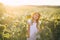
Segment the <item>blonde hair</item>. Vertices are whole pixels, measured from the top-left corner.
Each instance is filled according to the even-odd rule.
[[[38,20],[39,20],[41,15],[40,14],[39,12],[35,12],[31,14],[31,20],[33,24],[33,17],[36,13],[37,14],[39,15],[39,19],[37,20],[38,23]]]
[[[32,16],[36,14],[39,14],[37,15],[41,16],[39,12],[35,12],[30,15]]]
[[[41,16],[39,12],[35,12],[31,14],[31,18],[32,17],[36,14],[40,15],[39,16],[39,19],[37,21],[37,26],[36,24],[37,29],[40,29],[39,25],[40,27],[40,20],[39,22],[40,16]],[[33,19],[31,19],[31,24],[33,24]]]

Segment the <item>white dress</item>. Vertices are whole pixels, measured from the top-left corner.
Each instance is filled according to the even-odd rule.
[[[30,23],[30,37],[26,39],[29,40],[36,40],[36,36],[38,35],[36,35],[38,32],[37,26],[36,28],[37,23],[32,23],[31,25],[31,20],[29,20],[28,23]]]

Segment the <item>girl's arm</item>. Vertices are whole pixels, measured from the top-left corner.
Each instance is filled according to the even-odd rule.
[[[37,25],[38,32],[41,32],[41,27],[40,29]]]
[[[27,35],[28,39],[30,36],[30,25],[28,23],[28,29],[27,33],[28,37]]]
[[[27,22],[28,26],[27,35],[27,37],[30,37],[30,28],[31,20],[28,20]]]

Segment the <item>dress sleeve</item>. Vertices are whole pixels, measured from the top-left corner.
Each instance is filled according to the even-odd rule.
[[[30,19],[26,22],[29,24],[31,24],[31,20]]]

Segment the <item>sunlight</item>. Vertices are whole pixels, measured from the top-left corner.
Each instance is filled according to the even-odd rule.
[[[5,4],[6,5],[14,6],[17,5],[21,5],[21,1],[20,3],[21,0],[0,0],[0,2]]]
[[[53,5],[51,6],[56,5],[60,5],[60,1],[58,0],[57,1],[57,2],[54,0],[32,0],[34,1],[30,0],[0,0],[0,2],[6,5],[13,6],[26,5]]]

